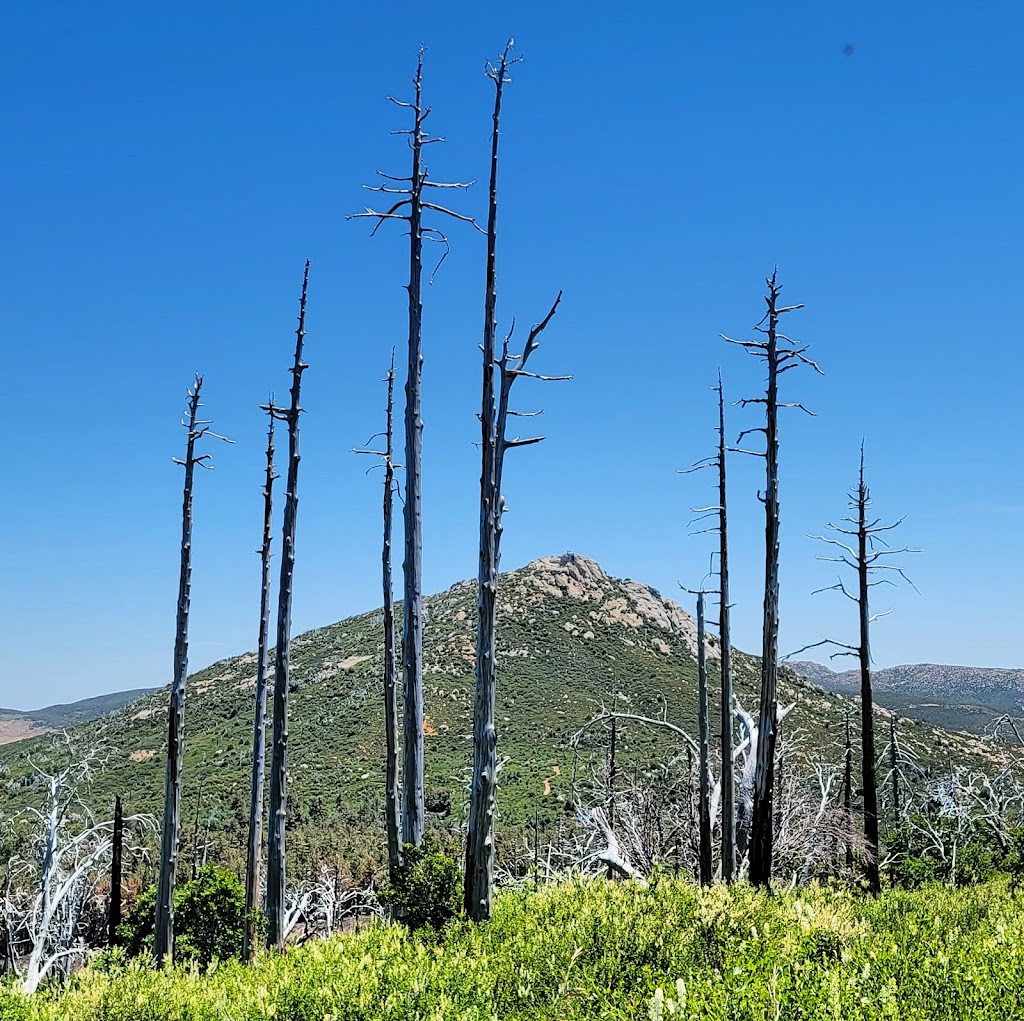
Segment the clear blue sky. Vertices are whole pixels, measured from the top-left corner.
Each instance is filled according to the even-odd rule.
[[[407,153],[388,130],[406,126],[384,95],[406,95],[418,43],[427,43],[426,85],[434,129],[450,140],[430,153],[435,178],[485,179],[492,90],[481,69],[512,34],[526,57],[508,94],[503,157],[500,319],[535,322],[561,287],[566,297],[535,362],[576,379],[519,398],[544,404],[547,442],[511,456],[503,567],[571,548],[668,593],[703,576],[708,540],[687,538],[688,506],[710,502],[712,478],[673,473],[711,450],[716,367],[734,398],[760,389],[760,365],[719,341],[719,332],[745,336],[762,311],[763,276],[777,263],[788,299],[808,305],[789,322],[828,373],[785,376],[786,394],[817,409],[816,420],[792,413],[782,428],[783,652],[827,634],[849,639],[855,623],[840,595],[809,595],[833,578],[806,534],[842,512],[863,434],[878,512],[906,518],[901,539],[928,550],[907,563],[919,588],[880,597],[898,611],[875,628],[877,663],[925,661],[1024,666],[1020,624],[1024,487],[1020,467],[1020,319],[1024,9],[1018,3],[702,4],[474,4],[91,3],[43,1],[7,6],[1,43],[0,326],[6,430],[0,705],[27,707],[170,679],[181,488],[179,409],[193,371],[205,372],[208,411],[236,446],[215,445],[216,471],[198,478],[191,658],[193,668],[255,646],[263,425],[256,407],[271,387],[286,390],[302,260],[312,258],[295,612],[296,632],[378,605],[379,485],[350,450],[380,426],[387,355],[405,340],[405,243],[394,228],[368,240],[365,220],[347,224],[376,168],[404,174]],[[475,573],[478,391],[483,245],[479,235],[452,225],[453,252],[425,298],[425,573],[431,592]],[[762,554],[756,463],[736,464],[732,488],[737,642],[758,648]],[[458,207],[482,217],[486,194],[478,184]],[[754,414],[735,410],[734,427],[754,425]]]

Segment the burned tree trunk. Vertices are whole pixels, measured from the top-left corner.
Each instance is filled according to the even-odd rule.
[[[302,362],[309,264],[307,259],[304,270],[294,356],[289,410],[276,413],[287,423],[289,456],[285,498],[275,657],[268,856],[267,897],[266,912],[268,921],[267,946],[282,951],[287,933],[287,915],[285,899],[285,840],[287,783],[288,701],[290,678],[290,639],[298,497],[297,488],[299,464],[299,420],[302,409],[300,404],[302,372],[308,367]]]
[[[880,892],[877,784],[876,771],[870,647],[869,579],[869,523],[867,519],[868,492],[864,477],[864,459],[862,446],[857,496],[858,582],[859,638],[858,657],[861,676],[861,749],[864,829],[867,857],[865,869],[868,891],[876,895]]]
[[[719,410],[719,442],[718,451],[719,499],[719,615],[721,686],[720,710],[721,716],[722,864],[722,877],[727,884],[732,882],[736,868],[735,811],[735,785],[733,765],[733,730],[731,652],[731,639],[728,531],[724,389],[719,372],[718,386]]]
[[[836,590],[858,605],[859,641],[854,645],[827,638],[797,651],[824,645],[836,646],[839,650],[832,656],[852,656],[858,659],[861,678],[861,760],[865,848],[866,857],[865,878],[869,891],[874,894],[880,893],[878,819],[878,802],[873,715],[870,644],[870,624],[880,617],[886,615],[892,610],[872,615],[869,604],[870,587],[881,582],[871,580],[874,572],[893,571],[910,584],[903,569],[883,558],[920,551],[908,547],[892,548],[878,535],[896,528],[902,521],[883,525],[878,518],[869,520],[870,494],[864,471],[864,448],[862,443],[857,486],[849,493],[849,503],[856,516],[843,519],[850,527],[830,523],[828,528],[843,538],[822,535],[814,537],[838,549],[838,555],[818,559],[841,564],[856,572],[858,583],[856,595],[847,590],[842,579],[826,589]]]
[[[264,492],[264,514],[261,553],[261,592],[257,655],[251,786],[245,890],[245,916],[243,938],[243,960],[250,960],[254,951],[253,930],[258,906],[262,853],[266,732],[265,722],[267,698],[268,644],[271,591],[271,568],[273,485],[278,476],[274,474],[274,433],[276,409],[272,395],[268,403],[262,408],[268,412],[268,427]]]
[[[425,188],[464,189],[467,183],[429,181],[423,155],[425,145],[444,140],[427,134],[424,123],[431,110],[423,105],[423,52],[420,48],[414,80],[414,102],[404,102],[388,97],[396,105],[413,111],[413,128],[395,133],[407,135],[412,157],[410,177],[397,178],[378,172],[388,182],[397,182],[399,188],[387,183],[369,188],[382,194],[402,196],[384,212],[367,209],[349,218],[369,217],[377,221],[372,234],[387,220],[407,221],[410,242],[408,296],[408,359],[405,392],[405,476],[403,590],[403,726],[402,843],[420,846],[425,820],[423,765],[424,748],[423,731],[422,651],[423,631],[422,606],[422,312],[422,252],[424,235],[447,245],[447,239],[438,229],[422,225],[425,209],[476,225],[472,219],[423,198]]]
[[[698,737],[700,750],[699,773],[699,881],[702,886],[710,885],[713,878],[710,802],[711,796],[710,761],[710,741],[707,664],[706,657],[705,632],[704,592],[700,590],[697,594],[698,693]]]
[[[182,514],[182,530],[174,657],[174,673],[170,692],[164,812],[161,834],[161,846],[154,935],[154,957],[159,967],[173,954],[173,901],[176,881],[181,815],[180,809],[184,716],[188,660],[188,626],[191,586],[194,470],[196,466],[209,467],[210,454],[196,455],[196,443],[206,435],[225,439],[210,431],[209,422],[198,419],[203,377],[197,373],[193,386],[187,390],[186,415],[181,421],[187,430],[186,458],[173,460],[185,469]]]
[[[774,841],[773,808],[775,753],[777,738],[777,693],[779,602],[779,459],[778,414],[780,407],[797,407],[807,411],[800,404],[779,404],[779,376],[801,362],[820,372],[818,366],[804,355],[805,348],[795,346],[791,340],[778,332],[779,316],[803,307],[799,305],[782,308],[777,305],[781,288],[774,271],[768,279],[767,310],[756,329],[767,338],[763,341],[728,341],[739,345],[766,362],[767,378],[765,396],[741,401],[741,405],[755,404],[765,406],[765,426],[744,431],[739,438],[750,433],[763,433],[765,438],[766,484],[762,500],[765,510],[765,560],[760,699],[758,722],[759,737],[754,785],[753,815],[750,838],[750,880],[754,885],[767,886],[771,883]]]
[[[487,73],[495,85],[495,102],[493,107],[485,285],[485,315],[482,349],[483,358],[481,420],[482,451],[477,635],[475,665],[476,693],[474,712],[474,760],[465,866],[464,907],[468,916],[477,922],[491,918],[493,882],[494,833],[497,781],[497,736],[494,718],[496,679],[496,617],[499,561],[504,505],[501,488],[504,456],[507,449],[539,442],[543,437],[509,439],[506,435],[507,417],[517,414],[508,408],[512,382],[521,375],[545,379],[525,370],[526,362],[539,345],[537,339],[553,316],[561,298],[560,292],[545,319],[531,330],[522,354],[515,358],[509,351],[510,331],[499,359],[496,352],[496,299],[497,185],[499,131],[503,85],[509,81],[507,74],[510,64],[511,39],[496,66],[489,66]]]
[[[119,795],[115,799],[112,834],[110,893],[108,915],[108,947],[115,947],[119,944],[118,928],[121,923],[122,899],[123,822],[122,802]]]
[[[395,467],[393,457],[394,351],[391,363],[386,377],[387,389],[386,428],[382,435],[385,441],[383,450],[362,449],[354,452],[379,457],[384,468],[382,575],[383,599],[383,680],[385,743],[385,822],[388,850],[389,875],[392,883],[396,882],[401,861],[401,822],[398,747],[398,702],[397,698],[391,544],[393,525],[393,502],[395,486]]]

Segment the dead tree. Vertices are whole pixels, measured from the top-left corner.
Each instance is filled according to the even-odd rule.
[[[299,421],[302,410],[300,401],[302,373],[308,366],[302,361],[304,339],[309,260],[305,264],[300,301],[290,395],[290,406],[286,412],[279,409],[273,413],[287,424],[289,457],[286,484],[275,655],[271,772],[270,792],[266,913],[268,921],[267,946],[282,951],[287,933],[285,865],[285,840],[287,784],[288,699],[290,680],[290,641],[298,496],[297,489],[299,465]]]
[[[266,729],[265,722],[266,714],[269,648],[269,624],[271,593],[271,563],[273,504],[273,485],[276,478],[274,460],[274,434],[277,409],[272,394],[267,405],[260,406],[268,415],[265,479],[263,491],[264,509],[261,555],[261,591],[257,654],[251,786],[245,889],[245,915],[242,959],[249,961],[254,951],[253,932],[258,905],[262,855]]]
[[[379,456],[384,470],[382,573],[383,601],[383,681],[385,741],[386,748],[385,769],[385,817],[388,851],[389,875],[392,883],[396,882],[401,861],[401,834],[400,789],[398,750],[398,707],[396,677],[393,592],[391,557],[391,540],[393,528],[393,505],[395,486],[395,466],[393,452],[394,366],[394,350],[386,378],[387,388],[386,428],[383,434],[384,450],[361,449],[354,452]],[[368,443],[377,437],[373,435]]]
[[[498,764],[494,715],[496,680],[496,613],[503,512],[502,475],[506,450],[541,442],[543,436],[508,438],[506,431],[508,417],[525,414],[509,410],[509,399],[513,382],[523,376],[538,379],[570,378],[540,376],[526,369],[527,361],[539,345],[538,338],[553,317],[561,299],[560,291],[545,318],[531,329],[521,354],[511,355],[509,346],[515,322],[505,338],[500,358],[496,350],[496,304],[497,182],[500,115],[504,83],[509,83],[508,68],[519,59],[509,57],[514,41],[510,40],[496,66],[488,65],[487,74],[496,85],[492,124],[485,288],[485,311],[482,350],[481,448],[482,452],[477,634],[475,663],[476,693],[474,713],[474,758],[465,867],[464,908],[470,918],[479,922],[491,917],[493,883],[494,835]]]
[[[187,391],[186,414],[181,423],[187,430],[186,456],[184,460],[172,459],[185,469],[182,516],[182,530],[174,657],[174,671],[169,700],[167,756],[164,811],[161,835],[161,850],[155,921],[154,955],[158,967],[173,953],[173,906],[176,878],[180,829],[180,788],[184,749],[184,714],[188,665],[188,624],[191,586],[194,470],[196,466],[211,469],[211,454],[196,454],[196,443],[206,436],[232,442],[210,430],[211,421],[198,419],[203,376],[196,374],[194,383]]]
[[[766,340],[734,340],[724,337],[726,341],[740,346],[767,364],[766,396],[741,400],[741,405],[763,405],[765,409],[765,426],[742,431],[738,442],[750,433],[764,433],[765,440],[766,484],[764,494],[759,496],[765,508],[765,572],[760,700],[758,725],[759,741],[755,778],[749,876],[753,885],[766,886],[771,883],[774,834],[773,818],[774,760],[776,743],[779,604],[779,528],[778,411],[782,408],[797,408],[807,411],[800,403],[779,403],[779,376],[802,363],[821,373],[820,368],[805,355],[805,349],[777,330],[780,317],[804,306],[779,307],[778,300],[781,288],[774,270],[767,280],[766,313],[755,328]]]
[[[864,834],[866,848],[865,879],[870,893],[877,894],[880,890],[878,818],[878,799],[871,674],[870,626],[876,620],[893,612],[889,609],[872,615],[869,604],[870,589],[881,584],[893,584],[890,571],[912,585],[902,568],[886,558],[920,551],[908,547],[892,548],[881,536],[897,527],[904,519],[884,525],[879,518],[869,519],[871,500],[864,468],[864,447],[862,442],[857,485],[849,492],[849,505],[855,513],[837,525],[829,523],[828,528],[842,538],[822,535],[813,537],[838,549],[838,555],[817,558],[824,561],[845,565],[855,571],[858,581],[856,594],[850,592],[840,578],[836,584],[817,591],[836,590],[858,605],[859,640],[855,645],[828,639],[806,646],[792,655],[823,645],[835,646],[838,650],[832,657],[851,656],[858,660],[861,678],[861,758]]]
[[[719,505],[695,509],[703,516],[717,517],[717,525],[707,530],[719,536],[718,558],[719,598],[721,754],[722,767],[721,790],[722,823],[721,856],[723,881],[731,884],[737,867],[736,836],[735,783],[733,767],[733,701],[731,655],[731,638],[726,456],[728,452],[752,453],[726,445],[723,379],[719,371],[717,387],[712,388],[718,393],[718,446],[716,455],[702,460],[680,473],[686,474],[706,468],[715,468],[718,476]]]
[[[697,592],[698,697],[698,738],[700,750],[699,773],[699,881],[702,886],[710,885],[713,877],[712,848],[712,821],[710,813],[711,785],[710,760],[710,736],[708,704],[708,685],[705,638],[704,590]],[[723,759],[723,763],[730,759],[727,754]]]
[[[412,158],[410,177],[394,177],[377,171],[385,183],[367,188],[385,195],[401,196],[385,211],[366,210],[349,218],[371,217],[377,221],[370,236],[387,220],[397,220],[408,224],[410,259],[408,290],[408,360],[405,393],[405,475],[403,591],[403,730],[404,742],[402,798],[402,843],[420,846],[424,827],[423,725],[422,491],[421,487],[422,461],[422,251],[424,238],[440,243],[447,254],[448,240],[439,229],[422,225],[424,211],[433,211],[477,226],[474,220],[424,198],[424,189],[466,189],[471,183],[430,181],[423,157],[425,146],[443,141],[443,137],[431,137],[423,127],[431,108],[424,105],[422,91],[423,47],[418,54],[413,103],[388,97],[390,102],[413,113],[413,128],[393,133],[406,135]]]
[[[116,796],[113,815],[109,904],[108,909],[108,946],[113,947],[119,944],[118,928],[121,923],[122,897],[123,828],[123,810],[120,796]]]
[[[847,870],[852,872],[853,864],[853,835],[854,831],[853,822],[853,756],[850,721],[850,712],[848,708],[845,715],[845,733],[843,803],[846,834],[845,847],[845,861]]]

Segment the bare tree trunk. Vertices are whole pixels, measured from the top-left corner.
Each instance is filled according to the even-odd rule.
[[[245,890],[245,914],[242,957],[246,962],[251,959],[255,949],[253,935],[258,903],[262,856],[266,732],[266,715],[269,647],[269,621],[271,594],[271,563],[273,508],[273,484],[277,477],[274,472],[274,433],[276,409],[272,397],[263,408],[268,414],[268,426],[264,496],[264,514],[261,553],[261,592],[257,655],[251,786]]]
[[[405,450],[406,496],[404,507],[403,618],[403,699],[404,773],[402,791],[402,839],[405,844],[420,846],[425,822],[422,663],[422,439],[423,425],[421,407],[422,370],[422,172],[423,120],[426,114],[422,106],[422,68],[423,50],[419,54],[415,83],[415,121],[412,136],[411,200],[409,216],[410,260],[408,295],[408,360],[405,393]]]
[[[161,835],[161,851],[155,921],[154,954],[157,965],[161,966],[173,953],[173,903],[177,869],[180,826],[181,773],[183,761],[183,733],[188,654],[188,626],[191,580],[191,550],[193,519],[193,483],[196,460],[195,445],[201,434],[198,417],[203,377],[197,374],[187,397],[187,437],[183,499],[180,568],[174,653],[174,674],[170,693],[164,811]]]
[[[735,800],[735,784],[732,753],[733,745],[733,726],[731,656],[731,636],[729,575],[724,390],[720,372],[718,383],[719,411],[719,438],[718,459],[719,481],[719,611],[721,687],[721,739],[722,877],[727,884],[733,881],[736,867]]]
[[[422,666],[422,437],[423,427],[421,403],[422,375],[422,250],[424,233],[447,245],[447,238],[436,228],[423,226],[423,210],[429,210],[476,225],[474,220],[423,198],[425,188],[462,189],[469,187],[467,183],[430,181],[422,159],[424,146],[444,139],[430,136],[423,125],[431,109],[423,106],[423,52],[420,48],[414,80],[414,102],[402,102],[389,97],[396,105],[413,110],[414,122],[411,130],[395,132],[406,136],[412,155],[411,173],[407,178],[380,174],[386,181],[369,189],[392,196],[401,196],[386,212],[367,209],[348,218],[375,218],[374,232],[387,220],[407,221],[410,250],[408,293],[408,360],[406,386],[405,437],[406,496],[404,509],[403,614],[402,664],[403,670],[403,731],[404,743],[401,815],[403,844],[421,845],[425,819]]]
[[[699,881],[702,886],[711,885],[713,874],[710,805],[710,741],[707,664],[706,660],[704,594],[701,590],[697,595],[698,691],[698,723],[700,754],[699,769]]]
[[[768,886],[772,875],[774,766],[776,737],[779,600],[779,569],[778,406],[777,288],[774,273],[770,282],[768,304],[766,418],[766,487],[764,496],[765,518],[765,570],[760,701],[758,723],[759,743],[754,785],[754,799],[750,851],[750,878],[753,885]]]
[[[610,827],[614,831],[616,824],[615,802],[616,792],[616,772],[617,762],[616,758],[617,746],[617,718],[613,717],[610,736],[606,801],[606,811]],[[609,864],[608,873],[608,879],[613,878],[613,868]]]
[[[803,354],[806,348],[795,346],[792,340],[778,332],[779,319],[782,314],[800,309],[802,304],[781,308],[778,304],[781,287],[774,271],[768,279],[767,311],[756,329],[766,337],[765,341],[735,341],[725,338],[765,361],[768,370],[765,396],[741,401],[742,405],[764,405],[766,425],[740,433],[740,439],[752,432],[764,433],[765,440],[766,484],[762,499],[765,509],[765,561],[760,700],[758,722],[758,742],[749,856],[749,878],[754,885],[767,887],[771,883],[774,842],[773,807],[775,756],[778,720],[777,687],[779,608],[779,465],[778,412],[781,407],[797,407],[807,411],[801,404],[779,404],[779,375],[801,363],[820,371],[817,365]]]
[[[861,677],[861,725],[863,808],[866,849],[866,876],[869,892],[876,896],[880,891],[878,818],[873,709],[870,659],[869,566],[869,523],[867,519],[868,493],[864,475],[864,450],[862,445],[857,496],[858,518],[858,573],[859,591],[858,602],[860,635],[858,653]]]
[[[850,713],[847,709],[845,721],[844,789],[844,809],[846,832],[845,864],[848,870],[853,870],[853,811],[852,807],[853,757],[850,723]]]
[[[307,366],[302,362],[309,264],[307,259],[304,270],[293,367],[290,407],[282,416],[288,425],[289,457],[284,513],[275,659],[272,750],[268,850],[267,901],[266,909],[268,921],[267,947],[283,950],[287,927],[285,864],[285,844],[287,781],[288,702],[290,675],[289,659],[298,495],[300,394],[302,373]]]
[[[394,352],[387,378],[387,400],[384,467],[385,471],[383,506],[383,538],[382,561],[384,654],[383,665],[386,754],[385,770],[386,826],[388,849],[389,872],[392,882],[396,881],[401,862],[401,823],[398,752],[398,705],[396,683],[395,638],[391,554],[391,541],[393,524],[394,470],[393,456]]]
[[[121,922],[122,898],[123,819],[122,803],[119,795],[115,799],[112,835],[112,847],[110,893],[108,916],[108,946],[113,947],[119,944],[117,929]]]
[[[899,779],[899,758],[896,737],[896,730],[895,713],[890,718],[890,762],[894,824],[897,828],[901,823],[901,795]]]
[[[482,454],[477,637],[475,662],[476,692],[474,711],[474,759],[465,865],[464,906],[467,915],[476,922],[491,918],[493,883],[494,831],[497,783],[497,734],[494,719],[496,680],[496,606],[503,510],[502,481],[504,454],[510,448],[535,443],[544,437],[507,439],[506,434],[510,392],[514,380],[522,375],[535,375],[525,371],[525,364],[538,345],[537,338],[554,315],[561,297],[561,292],[543,321],[532,328],[521,356],[511,357],[506,336],[500,359],[496,357],[496,272],[498,147],[502,94],[510,61],[511,39],[497,65],[487,70],[496,87],[493,114],[485,286],[485,316],[482,347],[483,359],[481,421]],[[500,381],[495,407],[495,374]]]

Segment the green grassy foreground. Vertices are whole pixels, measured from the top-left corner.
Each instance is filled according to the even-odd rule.
[[[117,973],[81,972],[66,992],[23,997],[6,987],[0,990],[0,1017],[5,1021],[358,1021],[365,1019],[622,1019],[816,1019],[1008,1019],[1024,1017],[1024,912],[1003,881],[964,890],[935,887],[889,892],[877,901],[817,887],[767,898],[746,887],[700,891],[688,883],[664,880],[647,890],[630,884],[572,883],[531,894],[505,893],[499,900],[494,921],[483,927],[456,926],[434,941],[411,936],[399,927],[381,925],[359,934],[290,950],[283,958],[265,957],[250,969],[233,962],[207,972],[176,971],[160,974],[134,965]]]

